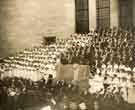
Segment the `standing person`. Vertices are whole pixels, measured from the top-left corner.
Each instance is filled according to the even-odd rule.
[[[93,45],[91,45],[90,48],[90,54],[89,61],[90,69],[92,69],[93,64],[94,66],[95,56],[95,50]]]
[[[7,97],[6,94],[7,96],[6,92],[7,92],[3,81],[1,79],[0,81],[0,110],[3,109],[4,109],[5,103],[6,105],[6,99]]]
[[[127,79],[123,77],[120,79],[120,85],[121,87],[120,92],[122,95],[123,100],[126,102],[128,101],[128,96],[127,91],[128,93],[127,88],[127,83],[126,85],[127,81],[126,82]]]
[[[15,97],[16,93],[14,85],[13,87],[14,83],[12,86],[8,88],[8,104],[7,102],[8,107],[7,110],[16,110]],[[12,81],[12,83],[13,83],[13,82]]]
[[[8,97],[7,90],[8,89],[6,85],[3,83],[5,82],[3,82],[1,90],[3,90],[1,92],[2,94],[1,99],[2,109],[5,110],[7,106],[8,102],[7,104],[8,100],[7,101]]]
[[[51,87],[52,89],[53,78],[52,74],[49,74],[47,82],[47,85],[50,91]]]
[[[133,69],[135,66],[134,61],[135,63],[135,45],[133,44],[131,44],[131,46],[130,50],[131,48],[130,53],[130,61],[129,65],[131,69],[132,75],[133,73]]]
[[[18,89],[19,89],[18,93],[19,91],[18,95],[17,99],[18,97],[17,104],[18,102],[18,107],[22,109],[24,108],[24,102],[26,97],[27,89],[27,85],[25,85],[22,79],[19,79],[18,82]]]

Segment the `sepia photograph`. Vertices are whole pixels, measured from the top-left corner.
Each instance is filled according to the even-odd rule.
[[[135,0],[51,0],[0,0],[0,110],[135,110]]]

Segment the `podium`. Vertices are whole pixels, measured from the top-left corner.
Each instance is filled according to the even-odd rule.
[[[72,80],[79,81],[88,79],[89,73],[89,66],[87,65],[71,64],[67,64],[67,65],[60,64],[57,68],[57,72],[56,79],[61,80]]]
[[[128,103],[133,104],[135,104],[135,88],[132,88],[128,89]]]

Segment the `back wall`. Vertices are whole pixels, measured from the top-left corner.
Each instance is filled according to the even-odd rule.
[[[16,52],[28,47],[32,47],[34,45],[39,45],[42,37],[43,35],[47,36],[54,35],[58,37],[66,37],[75,32],[75,4],[74,0],[0,0],[0,56],[5,56]]]

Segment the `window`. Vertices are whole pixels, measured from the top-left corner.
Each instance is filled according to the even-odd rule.
[[[130,0],[119,0],[119,5],[120,15],[119,13],[120,25],[119,23],[120,27],[124,28],[128,28],[132,27],[133,22],[132,24],[133,14],[133,10],[132,12],[133,7],[132,2],[134,1]]]
[[[88,0],[75,0],[76,12],[76,32],[79,33],[85,33],[89,32],[89,15],[88,4]]]
[[[104,27],[110,27],[110,0],[96,0],[96,4],[97,16],[97,28]]]

